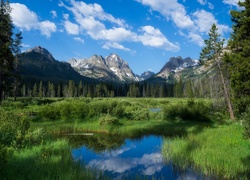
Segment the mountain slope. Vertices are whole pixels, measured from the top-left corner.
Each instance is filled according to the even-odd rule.
[[[64,62],[56,61],[53,56],[49,53],[49,51],[42,47],[38,46],[23,53],[20,58],[21,65],[20,66],[21,75],[25,78],[30,78],[42,80],[61,81],[75,80],[76,81],[84,80],[87,81],[92,81],[91,79],[83,77],[71,67],[68,63]]]
[[[88,77],[102,80],[107,81],[119,81],[126,82],[137,81],[139,80],[134,74],[132,70],[131,70],[126,62],[116,54],[112,54],[104,58],[102,56],[94,55],[88,59],[77,59],[71,58],[68,62],[74,69],[82,75]]]

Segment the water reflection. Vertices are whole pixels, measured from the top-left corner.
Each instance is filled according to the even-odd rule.
[[[91,137],[89,136],[83,136],[71,138],[71,140],[76,148],[72,150],[72,155],[75,160],[91,168],[102,170],[105,176],[107,176],[111,179],[136,179],[140,178],[155,179],[199,179],[197,174],[191,171],[181,172],[176,170],[171,163],[164,163],[163,158],[161,153],[162,137],[160,136],[146,136],[142,138],[136,140],[126,139],[117,136],[103,135],[95,135]],[[80,141],[82,144],[80,147]]]

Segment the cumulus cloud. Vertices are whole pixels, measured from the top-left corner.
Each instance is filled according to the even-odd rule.
[[[67,21],[64,22],[64,26],[65,28],[67,33],[73,35],[78,35],[80,31],[79,26],[78,25],[71,22],[67,20]]]
[[[154,47],[162,48],[166,50],[174,51],[178,51],[180,47],[168,41],[166,37],[163,35],[159,29],[155,29],[154,27],[150,26],[142,26],[141,29],[142,35],[138,35],[138,40],[144,45]]]
[[[175,23],[178,28],[193,28],[194,26],[193,22],[189,16],[187,14],[185,9],[183,5],[178,3],[177,0],[167,0],[169,1],[163,0],[135,0],[138,2],[144,5],[149,6],[152,10],[160,12],[167,20],[171,19]]]
[[[238,4],[239,1],[241,2],[245,2],[245,0],[228,0],[223,0],[223,3],[226,4],[233,6],[239,7]]]
[[[204,46],[204,42],[203,38],[199,35],[192,32],[190,32],[188,36],[188,37],[191,41],[195,43],[201,47]]]
[[[23,30],[25,30],[29,31],[33,29],[36,30],[40,30],[42,35],[47,36],[45,37],[50,37],[52,32],[56,32],[56,26],[54,23],[47,20],[43,21],[40,22],[35,12],[32,11],[27,8],[28,7],[24,5],[19,3],[11,3],[10,5],[12,9],[11,14],[12,19],[15,26]]]
[[[195,12],[190,14],[189,15],[185,9],[185,7],[176,0],[135,0],[145,6],[149,6],[151,10],[149,11],[156,11],[158,12],[164,17],[168,20],[174,22],[174,23],[178,29],[178,32],[181,32],[181,35],[185,37],[199,46],[203,46],[202,37],[203,35],[208,33],[213,23],[215,23],[219,30],[219,32],[223,37],[224,33],[230,32],[231,29],[227,25],[219,24],[212,13],[208,12],[204,10],[198,10]],[[213,4],[209,2],[206,0],[198,0],[196,1],[203,5],[208,5],[209,8],[212,9],[214,8]],[[232,0],[224,0],[224,4],[227,1],[227,3],[232,2]]]
[[[70,11],[74,15],[74,19],[76,23],[69,22],[69,15],[67,14],[63,15],[65,19],[64,26],[68,34],[73,34],[77,35],[81,32],[79,30],[83,31],[93,39],[96,40],[100,40],[104,43],[102,48],[108,49],[112,48],[126,51],[130,51],[130,48],[125,47],[120,43],[125,42],[139,42],[146,46],[149,46],[157,48],[161,48],[168,51],[179,51],[179,46],[175,44],[170,42],[159,30],[151,26],[146,26],[139,28],[137,33],[130,30],[128,26],[123,19],[116,18],[109,14],[104,11],[102,7],[98,4],[87,4],[83,2],[79,1],[79,2],[72,0],[69,6],[62,3],[60,3],[60,7],[64,7]],[[106,22],[111,23],[112,27],[108,29],[105,25]],[[188,20],[184,19],[185,23],[183,21],[184,27],[187,21]],[[180,16],[176,10],[176,17]]]
[[[194,20],[194,21],[199,32],[202,33],[208,33],[211,28],[212,24],[216,24],[218,28],[218,33],[222,35],[223,37],[224,33],[232,31],[231,30],[231,28],[229,26],[220,24],[218,23],[213,14],[204,10],[199,10],[194,13],[193,12]]]
[[[110,48],[115,49],[117,49],[126,51],[130,51],[130,49],[123,46],[124,45],[119,44],[116,42],[106,42],[102,47],[102,48],[107,49],[112,49]]]

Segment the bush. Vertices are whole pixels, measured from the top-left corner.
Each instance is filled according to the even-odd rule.
[[[23,144],[31,146],[37,145],[40,145],[44,143],[46,139],[47,135],[43,128],[36,128],[38,129],[33,130],[35,131],[29,132],[25,135],[25,143]]]
[[[132,112],[132,119],[135,120],[145,120],[149,119],[149,113],[148,109],[142,108],[143,109],[139,109]]]
[[[1,113],[0,120],[0,164],[1,166],[6,162],[8,158],[10,153],[9,154],[11,148],[15,148],[23,146],[24,139],[27,132],[30,126],[29,119],[25,116],[18,115],[12,112],[7,112],[1,109],[0,110],[0,115]]]
[[[205,103],[200,101],[196,102],[194,100],[190,100],[186,103],[180,102],[179,103],[166,106],[163,109],[164,117],[169,120],[173,119],[171,120],[179,119],[189,121],[200,121],[205,122],[210,121],[209,114],[211,110],[210,106],[209,105],[205,105]]]
[[[41,107],[39,112],[38,115],[40,118],[44,118],[48,120],[58,120],[60,116],[60,114],[61,110],[60,112],[59,110],[56,106],[51,104],[46,104],[48,105],[45,105]]]
[[[243,121],[244,131],[244,135],[246,138],[250,138],[250,105],[247,109],[246,107],[246,111],[247,112],[243,113],[242,117],[241,117]]]
[[[102,125],[114,125],[119,124],[119,120],[115,117],[112,116],[108,114],[104,115],[99,118],[99,124]]]

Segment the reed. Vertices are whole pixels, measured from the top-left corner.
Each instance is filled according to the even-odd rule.
[[[163,149],[163,153],[166,159],[174,162],[174,164],[184,169],[191,167],[205,174],[210,175],[215,175],[222,178],[231,179],[237,178],[242,179],[246,179],[249,177],[250,167],[250,141],[243,138],[243,130],[242,126],[235,124],[229,125],[221,125],[213,127],[214,128],[209,127],[204,129],[198,133],[190,133],[184,137],[178,137],[169,139],[165,139]]]

